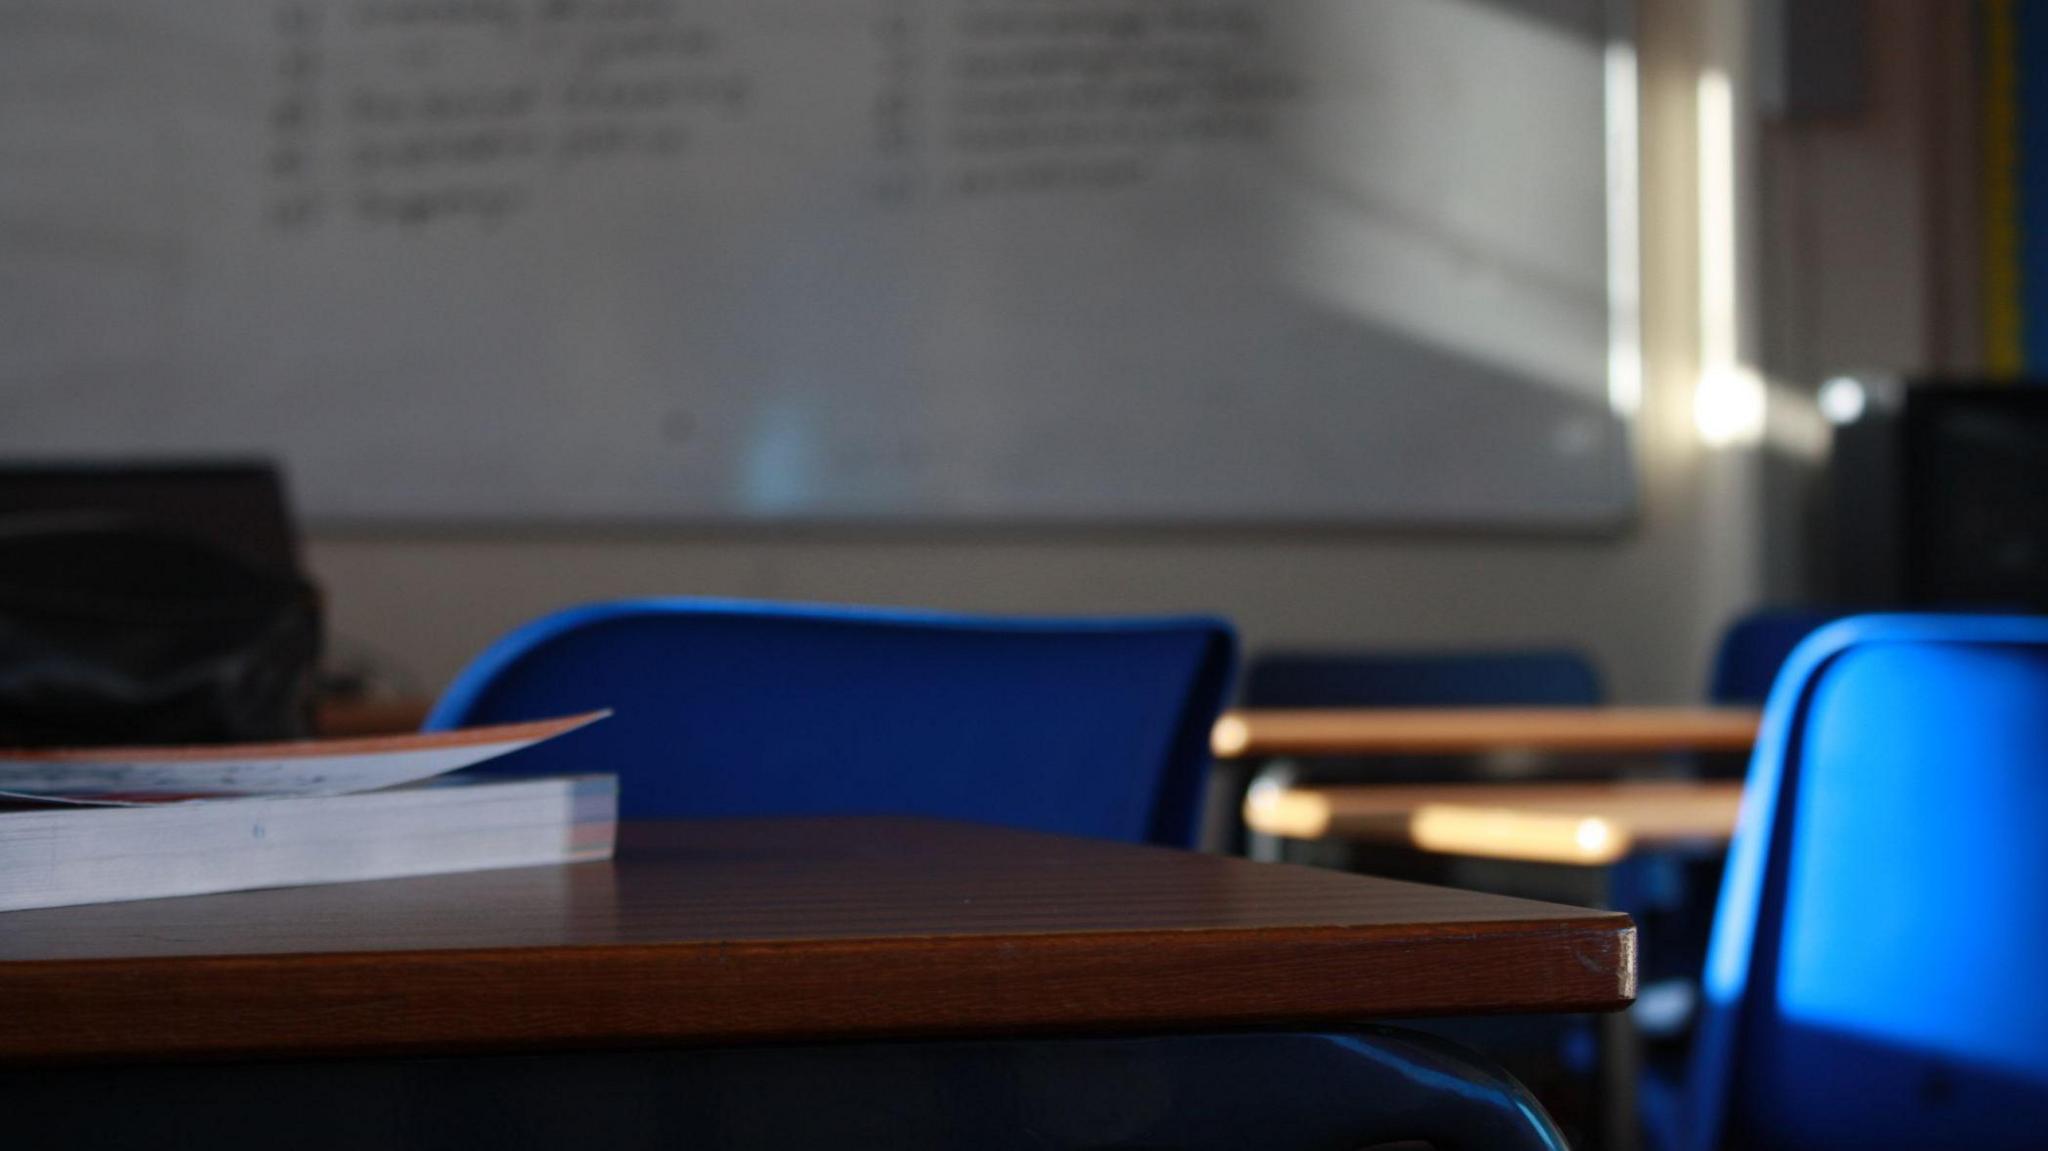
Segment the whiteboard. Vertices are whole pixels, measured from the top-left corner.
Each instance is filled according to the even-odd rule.
[[[1634,486],[1610,253],[1608,30],[1600,0],[223,0],[0,0],[0,453],[21,456],[257,451],[282,457],[306,512],[323,520],[1315,521],[1582,527],[1611,524],[1631,510]]]

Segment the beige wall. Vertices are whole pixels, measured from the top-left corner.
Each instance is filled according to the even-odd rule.
[[[1857,114],[1765,123],[1759,134],[1762,342],[1763,364],[1776,378],[1806,385],[1842,372],[1968,371],[1982,364],[1983,341],[1979,310],[1981,160],[1976,139],[1978,97],[1972,29],[1980,6],[1943,0],[1867,0],[1866,84]]]
[[[1644,232],[1647,382],[1641,433],[1642,515],[1631,531],[1614,539],[1373,535],[1359,532],[989,533],[722,532],[633,535],[467,535],[457,538],[319,534],[311,543],[311,566],[328,591],[335,634],[381,652],[436,688],[494,636],[530,617],[570,602],[640,594],[706,594],[1028,612],[1216,611],[1236,619],[1248,644],[1437,645],[1575,641],[1590,646],[1619,699],[1679,701],[1698,697],[1710,636],[1756,588],[1753,460],[1707,454],[1696,445],[1690,422],[1695,330],[1693,66],[1698,16],[1693,0],[1644,0]]]

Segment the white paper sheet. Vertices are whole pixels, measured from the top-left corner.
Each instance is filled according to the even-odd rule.
[[[610,715],[607,710],[548,720],[398,736],[210,746],[0,750],[0,798],[62,803],[130,805],[255,796],[330,795],[366,791],[419,781],[496,758],[570,732]]]

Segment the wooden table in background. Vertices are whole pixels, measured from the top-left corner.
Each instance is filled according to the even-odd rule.
[[[1634,996],[1634,929],[1627,916],[1296,867],[932,821],[851,818],[626,824],[616,862],[0,914],[0,1063],[481,1052],[822,1039],[1295,1026],[1470,1012],[1616,1011]]]
[[[1312,786],[1260,785],[1247,794],[1243,814],[1249,828],[1264,834],[1301,839],[1334,838],[1411,846],[1422,850],[1473,857],[1592,866],[1609,865],[1636,851],[1722,848],[1732,839],[1743,792],[1740,782],[1671,780],[1526,783],[1482,783]]]
[[[1593,708],[1508,708],[1241,710],[1226,713],[1213,729],[1212,746],[1217,757],[1251,759],[1285,756],[1462,755],[1508,750],[1570,753],[1749,752],[1756,737],[1761,713],[1748,709],[1599,707]]]
[[[1287,769],[1268,768],[1239,795],[1253,856],[1278,859],[1289,840],[1325,838],[1371,839],[1467,857],[1584,865],[1590,873],[1656,844],[1725,844],[1734,826],[1740,788],[1733,784],[1599,782],[1565,792],[1563,784],[1496,781],[1411,787],[1403,785],[1298,786]],[[1762,714],[1750,709],[1599,707],[1592,708],[1250,709],[1226,713],[1213,728],[1212,749],[1219,759],[1240,761],[1237,772],[1255,771],[1260,760],[1548,753],[1570,755],[1657,755],[1676,752],[1746,754],[1753,749]],[[1622,1149],[1634,1146],[1635,1040],[1627,1020],[1612,1015],[1601,1023],[1601,1147]],[[1220,782],[1211,794],[1232,790]]]

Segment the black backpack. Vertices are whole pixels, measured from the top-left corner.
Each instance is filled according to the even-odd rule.
[[[122,517],[101,515],[22,515],[0,518],[0,746],[210,743],[291,738],[307,734],[321,631],[318,592],[302,578],[265,569],[208,542]]]

